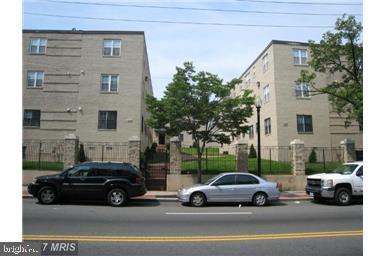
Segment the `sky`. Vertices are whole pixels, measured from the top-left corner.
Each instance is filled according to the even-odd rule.
[[[74,28],[82,30],[113,30],[144,31],[146,40],[154,94],[157,98],[161,98],[166,86],[172,79],[176,66],[180,66],[187,61],[192,61],[198,70],[204,70],[218,75],[226,81],[240,76],[272,39],[306,42],[310,40],[319,41],[325,32],[332,29],[337,18],[344,13],[351,14],[357,14],[356,18],[362,22],[363,7],[360,0],[282,0],[278,1],[230,0],[219,1],[215,0],[199,1],[184,0],[178,1],[156,1],[146,0],[142,1],[116,0],[109,1],[91,0],[23,0],[23,18],[22,25],[23,29],[70,29]],[[266,25],[311,26],[322,26],[318,28],[308,28],[239,26],[176,24],[169,24],[154,22],[143,22],[85,19],[34,15],[30,13],[68,16],[133,20],[235,24]],[[120,6],[124,4],[134,5],[229,10],[240,10],[249,12],[228,12],[178,9],[149,8],[126,6]],[[331,15],[297,15],[256,13],[249,11],[264,12],[279,12],[302,13],[331,14]],[[104,5],[94,5],[89,3],[101,3]],[[79,2],[89,4],[74,4]],[[292,2],[290,3],[277,3],[275,2]],[[298,5],[297,2],[306,2]]]

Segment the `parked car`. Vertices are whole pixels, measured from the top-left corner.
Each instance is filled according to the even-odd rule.
[[[41,204],[51,204],[61,199],[92,200],[101,200],[106,201],[113,206],[121,206],[131,197],[140,196],[146,194],[145,180],[139,169],[134,165],[128,163],[112,162],[86,162],[74,166],[56,175],[52,175],[42,176],[35,178],[34,182],[28,185],[28,192],[38,199]]]
[[[193,206],[199,207],[211,202],[253,202],[254,205],[258,206],[262,206],[266,205],[268,201],[276,200],[279,199],[280,193],[277,186],[277,183],[273,182],[269,182],[255,175],[247,173],[222,173],[210,179],[203,184],[197,184],[191,187],[180,189],[177,195],[179,201],[185,203],[189,203]]]
[[[363,196],[363,162],[353,162],[351,163],[347,163],[337,168],[331,173],[325,173],[308,176],[307,179],[306,191],[308,195],[313,195],[315,201],[319,201],[325,198],[330,199],[334,199],[338,205],[346,205],[350,204],[353,196]]]

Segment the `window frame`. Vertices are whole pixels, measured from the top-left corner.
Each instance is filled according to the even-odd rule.
[[[300,114],[301,115],[296,115],[297,131],[300,134],[313,134],[313,120],[312,115]],[[306,117],[307,117],[311,118],[307,120],[310,120],[310,124],[309,123],[307,124],[306,121]],[[309,129],[307,132],[306,127],[308,125],[310,125],[311,128],[309,132]],[[299,118],[303,118],[302,123],[302,124],[299,123]],[[301,124],[303,129],[304,130],[300,130],[299,128]]]
[[[36,55],[45,55],[46,53],[47,48],[48,44],[48,39],[43,37],[32,37],[34,38],[30,38],[29,50],[29,54]],[[37,51],[33,52],[31,47],[35,45],[32,45],[33,40],[38,40],[37,49]],[[44,46],[44,52],[40,52],[40,47],[43,46]],[[41,42],[42,40],[45,41],[45,45],[42,45]]]
[[[263,72],[264,74],[267,70],[268,72],[269,61],[269,57],[267,52],[262,58],[262,62]]]
[[[310,91],[310,85],[307,83],[296,83],[295,86],[295,94],[296,98],[304,98],[306,99],[311,98]],[[306,85],[308,96],[305,95],[304,85],[305,87]],[[298,95],[298,92],[300,92],[300,95]]]
[[[102,53],[103,57],[121,57],[122,41],[121,39],[116,39],[106,38],[108,39],[103,39],[102,49]],[[119,48],[119,55],[114,55],[114,49],[118,47],[114,47],[114,43],[115,41],[119,41],[120,43],[118,50]],[[106,41],[111,41],[112,44],[111,47],[106,47],[105,44]],[[109,55],[105,54],[105,48],[109,48],[110,49],[110,53]]]
[[[119,75],[117,74],[101,74],[100,79],[100,92],[103,93],[118,93],[119,85]],[[103,77],[108,77],[108,86],[107,90],[103,90]],[[111,91],[112,85],[112,77],[115,76],[117,77],[116,82],[116,90]]]
[[[270,117],[265,119],[264,120],[264,127],[265,135],[270,135],[272,131],[271,126],[271,119]]]
[[[270,85],[268,84],[264,86],[263,89],[263,93],[264,103],[268,103],[270,100]]]
[[[308,64],[308,51],[307,49],[299,48],[293,48],[293,64],[296,65],[307,66]],[[295,58],[298,58],[298,63],[295,63]],[[298,54],[298,56],[295,55],[296,51]],[[305,56],[304,57],[303,52],[305,52]],[[305,58],[305,63],[303,63],[303,61]]]
[[[111,110],[99,110],[98,113],[98,130],[116,130],[117,128],[117,111]],[[108,117],[109,113],[115,113],[114,128],[110,128],[108,127],[109,123],[113,120],[108,120]],[[101,115],[103,111],[104,112],[106,113],[106,119],[104,120],[101,119]],[[100,124],[102,124],[104,123],[101,121],[105,121],[106,122],[106,126],[105,127]]]
[[[42,88],[44,83],[45,74],[44,71],[38,70],[29,70],[31,71],[27,71],[27,88]],[[29,75],[30,73],[34,73],[33,86],[30,86],[29,83]],[[37,85],[38,77],[39,73],[43,74],[42,75],[41,84],[41,86]]]
[[[41,122],[41,110],[33,109],[24,109],[23,116],[23,127],[34,128],[40,128]],[[31,118],[29,120],[27,125],[26,118],[26,114],[28,110],[31,114]],[[35,118],[35,122],[32,121],[34,121],[34,113],[38,113],[38,120]],[[38,125],[32,125],[36,123]]]

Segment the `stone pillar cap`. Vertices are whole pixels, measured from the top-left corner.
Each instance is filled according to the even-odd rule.
[[[69,134],[65,136],[64,139],[72,140],[76,140],[77,138],[78,137],[74,134]]]
[[[248,141],[246,140],[238,140],[235,144],[235,145],[248,144]]]
[[[140,138],[137,136],[131,136],[133,137],[129,138],[129,141],[140,141]]]
[[[176,137],[172,137],[170,140],[170,142],[180,142],[180,140],[178,136],[174,136]]]
[[[304,141],[303,141],[299,139],[295,139],[289,143],[291,144],[289,145],[300,144],[304,144]]]
[[[355,143],[355,141],[351,139],[347,138],[345,139],[341,141],[340,140],[340,144],[346,144]]]

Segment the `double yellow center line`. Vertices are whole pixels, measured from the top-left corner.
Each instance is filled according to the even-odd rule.
[[[208,242],[231,241],[241,241],[264,240],[292,239],[315,238],[347,237],[362,236],[363,230],[357,230],[353,231],[343,231],[321,232],[299,233],[264,234],[242,235],[212,236],[97,236],[63,235],[23,235],[23,241],[36,241],[53,240],[68,241],[73,240],[85,242],[129,242],[133,243],[138,242],[150,243],[165,242],[171,243],[178,242]]]

